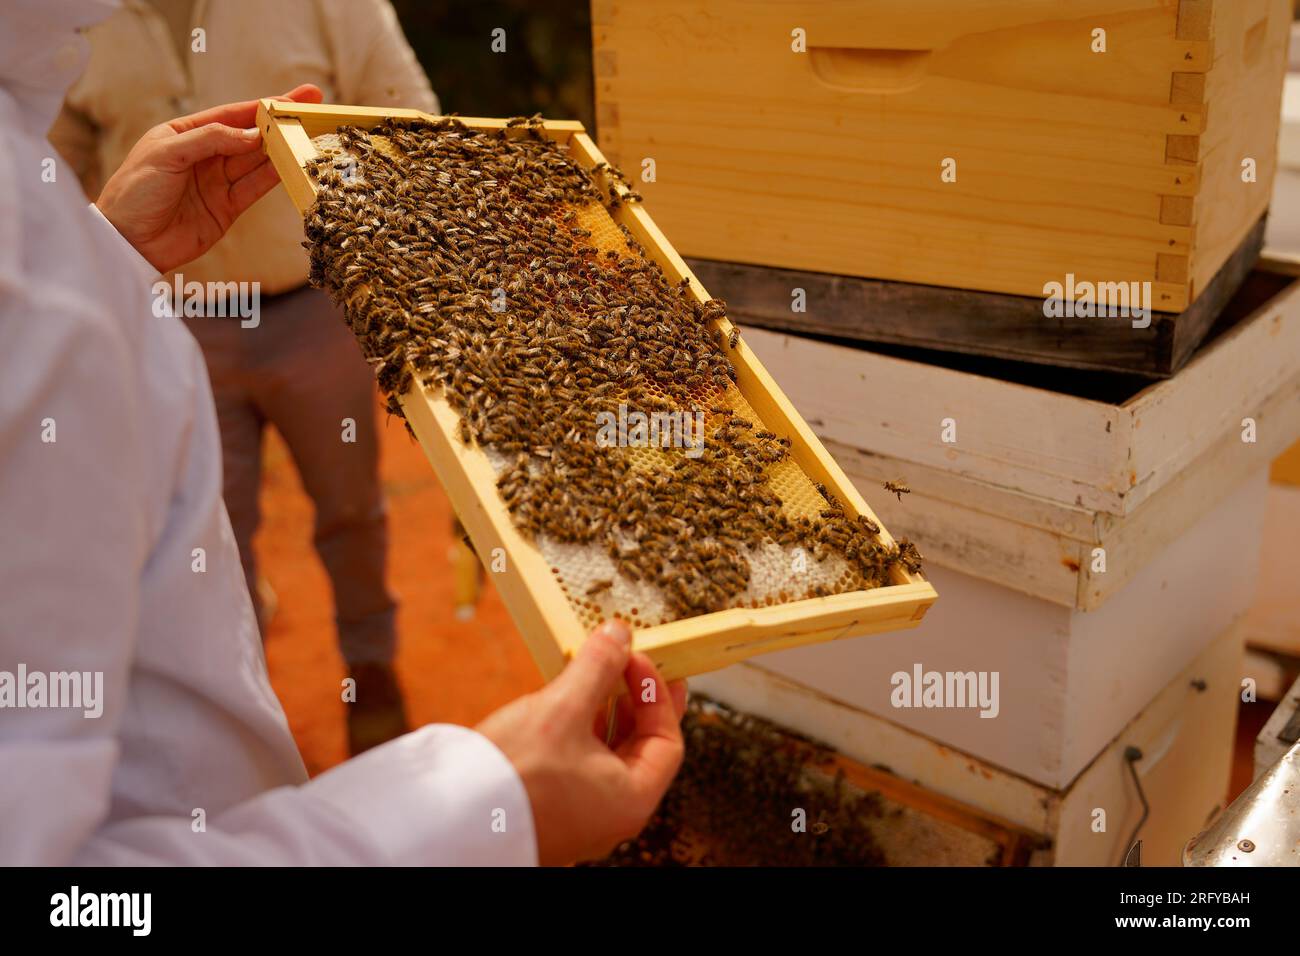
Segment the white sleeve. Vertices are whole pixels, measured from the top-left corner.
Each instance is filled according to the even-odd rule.
[[[453,725],[434,725],[406,735],[333,768],[304,786],[304,791],[346,813],[395,864],[485,865],[502,866],[536,865],[537,855],[531,808],[524,785],[506,757],[480,733]]]
[[[192,820],[142,817],[101,828],[77,854],[74,863],[101,866],[167,864],[196,865],[279,865],[524,866],[536,864],[536,844],[530,805],[523,784],[505,756],[485,738],[470,729],[451,725],[431,725],[386,743],[336,767],[300,787],[280,787],[225,812],[196,834]]]
[[[138,471],[142,456],[130,355],[109,321],[78,322],[58,308],[58,293],[50,292],[42,311],[23,320],[15,298],[0,313],[12,334],[10,355],[0,407],[0,538],[23,546],[0,548],[0,670],[103,672],[102,716],[89,720],[76,710],[6,708],[0,727],[0,819],[22,824],[0,827],[0,864],[287,864],[528,865],[537,861],[531,809],[524,786],[508,760],[485,737],[464,728],[437,724],[403,736],[302,785],[276,788],[205,821],[201,830],[187,817],[141,817],[106,825],[118,752],[116,733],[125,705],[137,625],[139,577],[150,552],[140,491],[151,483]]]
[[[138,252],[103,214],[101,210],[92,202],[90,206],[92,227],[109,243],[118,247],[122,252],[123,256],[131,261],[132,266],[144,280],[144,284],[149,284],[161,274]]]
[[[102,672],[101,715],[90,719],[77,709],[5,707],[0,722],[0,865],[123,864],[281,865],[535,863],[536,850],[531,809],[524,786],[508,760],[484,737],[464,728],[436,725],[406,735],[299,786],[280,786],[201,821],[184,816],[138,816],[109,823],[119,761],[118,732],[127,708],[139,624],[141,575],[151,556],[151,517],[146,498],[156,483],[145,470],[147,439],[136,378],[141,372],[130,341],[112,315],[113,303],[89,301],[58,284],[31,278],[0,301],[5,348],[0,354],[0,543],[0,662],[0,672]],[[139,256],[122,266],[148,270]],[[69,240],[68,255],[86,254]]]
[[[141,421],[126,341],[103,314],[92,315],[88,304],[61,287],[28,281],[0,300],[0,327],[5,328],[6,344],[0,363],[0,547],[0,669],[12,673],[24,666],[29,673],[81,672],[102,674],[101,716],[87,719],[80,710],[6,708],[0,721],[0,849],[0,864],[63,863],[89,839],[106,814],[117,752],[116,731],[122,717],[138,624],[140,574],[148,555],[147,517],[141,506],[141,488],[148,485],[142,467]]]

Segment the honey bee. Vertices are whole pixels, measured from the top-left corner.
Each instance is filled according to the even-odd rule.
[[[911,489],[901,479],[892,481],[888,480],[883,483],[884,490],[895,493],[899,501],[901,501],[902,495],[911,493]]]

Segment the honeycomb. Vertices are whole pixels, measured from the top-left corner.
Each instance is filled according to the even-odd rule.
[[[593,627],[609,617],[620,616],[637,629],[672,621],[657,586],[644,581],[634,582],[620,575],[603,548],[560,543],[542,534],[535,542],[584,627]],[[757,549],[742,549],[752,571],[749,587],[734,599],[730,606],[755,608],[778,605],[815,596],[818,585],[831,594],[859,589],[863,584],[844,559],[833,554],[819,561],[796,546],[782,546],[772,543]],[[788,516],[815,519],[827,504],[813,482],[791,457],[769,467],[768,480]],[[705,411],[705,434],[710,433],[722,416],[708,409],[725,407],[755,424],[755,429],[769,429],[734,383],[724,388],[712,386],[692,392],[694,406]],[[630,256],[625,237],[604,205],[594,203],[576,209],[578,226],[593,233],[587,240],[603,253],[611,251]],[[631,458],[633,467],[649,471],[669,470],[683,449],[631,446],[622,450]],[[593,596],[587,593],[601,581],[613,582],[610,587]],[[499,473],[504,461],[488,448],[488,456]],[[651,391],[664,395],[663,391],[650,384]],[[631,544],[630,537],[619,544]]]
[[[599,543],[575,544],[542,533],[532,537],[577,616],[588,628],[617,615],[639,629],[677,619],[659,586],[645,579],[633,580],[620,572],[607,547]],[[848,592],[872,586],[845,557],[832,551],[819,558],[802,545],[780,544],[770,535],[759,546],[742,545],[737,549],[750,566],[747,587],[731,597],[726,607],[767,607],[820,595]],[[557,232],[570,232],[570,239],[596,247],[601,256],[639,259],[643,253],[632,247],[604,204],[593,201],[581,206],[562,206],[553,223]],[[787,519],[816,522],[828,505],[820,490],[789,455],[767,467],[764,478],[768,487],[780,499],[780,510]],[[689,410],[704,412],[705,435],[710,435],[727,416],[715,409],[726,409],[753,424],[754,432],[775,431],[759,416],[734,382],[723,386],[707,380],[705,385],[689,390]],[[625,455],[632,470],[648,474],[672,473],[675,462],[686,454],[685,448],[619,447],[608,452]],[[509,467],[514,457],[487,444],[479,446],[499,476]],[[337,156],[341,149],[338,137],[331,133],[314,141],[319,151]],[[672,395],[644,376],[639,384],[658,397],[673,399]],[[636,545],[629,531],[615,531],[615,543],[621,548]],[[382,135],[372,132],[369,140],[380,152],[393,150]],[[543,464],[529,465],[529,474],[539,474]],[[576,239],[575,229],[590,233],[584,239]],[[570,221],[563,212],[575,213]]]

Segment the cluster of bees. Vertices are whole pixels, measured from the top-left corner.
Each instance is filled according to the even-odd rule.
[[[809,740],[797,738],[762,719],[738,712],[692,691],[681,730],[686,743],[684,762],[645,830],[593,865],[606,866],[883,866],[888,862],[875,834],[883,819],[901,812],[900,806],[888,804],[878,792],[863,792],[847,783],[841,771],[832,770],[831,751]],[[806,830],[792,827],[793,810],[804,810]]]
[[[830,494],[818,518],[791,518],[768,480],[770,469],[789,455],[790,442],[737,415],[722,402],[737,373],[727,356],[738,340],[717,330],[726,306],[717,300],[700,303],[687,284],[673,285],[623,226],[621,248],[597,248],[577,211],[638,199],[615,169],[584,170],[543,134],[538,118],[513,120],[505,131],[476,131],[450,117],[434,122],[386,121],[375,129],[341,128],[339,149],[314,159],[308,170],[320,188],[306,225],[312,279],[339,302],[394,411],[413,380],[440,390],[460,417],[460,440],[491,450],[500,462],[498,491],[523,534],[605,549],[620,575],[657,586],[673,619],[734,606],[750,588],[750,551],[771,544],[805,547],[816,559],[839,553],[853,572],[841,591],[888,584],[895,564],[917,570],[921,559],[911,544],[883,546],[871,521],[847,514]],[[707,411],[703,449],[662,449],[662,468],[637,465],[630,449],[597,444],[597,415],[622,406],[646,413]],[[828,593],[826,586],[808,589],[793,574],[784,600]]]

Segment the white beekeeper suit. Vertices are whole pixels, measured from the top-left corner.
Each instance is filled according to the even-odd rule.
[[[536,862],[536,846],[527,794],[511,764],[489,740],[464,727],[430,726],[390,742],[309,781],[271,687],[222,498],[218,431],[202,355],[180,321],[152,315],[152,269],[82,197],[72,171],[60,169],[45,134],[85,60],[84,42],[73,31],[106,15],[112,6],[93,0],[5,0],[0,15],[0,276],[0,864],[436,864]],[[102,716],[89,718],[82,707],[18,706],[39,701],[14,683],[19,674],[102,674]]]

